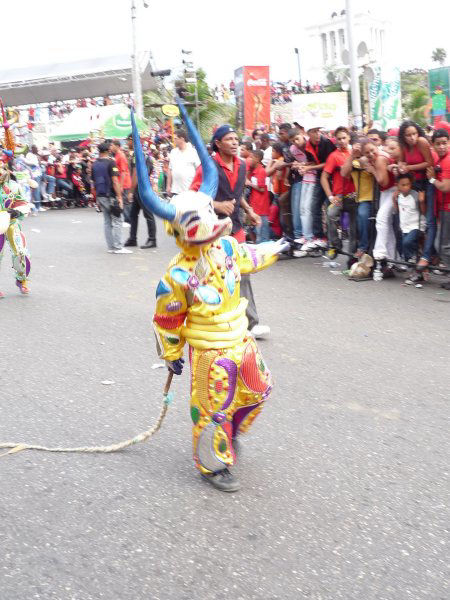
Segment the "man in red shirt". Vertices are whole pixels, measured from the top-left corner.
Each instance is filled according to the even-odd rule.
[[[427,167],[427,176],[430,182],[436,189],[437,211],[441,227],[440,244],[441,259],[445,253],[444,249],[449,246],[450,240],[443,237],[450,229],[450,136],[448,131],[444,128],[435,130],[432,137],[432,141],[436,155],[433,152],[434,163],[434,167]],[[442,287],[450,290],[450,281],[442,284]]]
[[[113,140],[110,146],[110,149],[114,157],[119,173],[119,180],[122,190],[122,197],[124,208],[124,216],[127,222],[129,221],[129,207],[130,201],[131,179],[128,162],[127,158],[121,148],[120,140]]]
[[[355,253],[357,249],[357,204],[355,198],[355,189],[351,179],[344,178],[341,174],[341,167],[346,161],[350,154],[350,133],[346,127],[338,127],[335,133],[337,148],[327,157],[321,176],[321,183],[330,203],[327,210],[327,221],[329,244],[328,256],[333,259],[342,247],[342,242],[338,234],[338,228],[342,211],[348,212],[350,219],[350,229],[349,234],[350,252]],[[332,180],[332,187],[330,187],[330,176]]]
[[[231,217],[232,223],[232,236],[240,243],[245,242],[245,232],[242,225],[240,213],[240,207],[246,212],[251,223],[256,226],[261,224],[260,218],[244,199],[244,190],[246,178],[246,164],[237,156],[239,145],[238,137],[231,125],[223,125],[214,132],[211,144],[214,151],[213,158],[217,165],[219,177],[218,188],[213,202],[215,211],[219,218]],[[264,325],[260,326],[249,275],[242,275],[241,282],[241,295],[249,300],[246,313],[249,323],[249,329],[256,339],[262,337],[270,332],[270,328]],[[202,182],[202,166],[199,166],[190,188],[191,190],[198,191]]]

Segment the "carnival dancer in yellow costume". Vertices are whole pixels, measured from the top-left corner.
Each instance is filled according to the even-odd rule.
[[[7,161],[10,157],[5,153],[0,158],[0,264],[1,264],[6,246],[6,240],[9,244],[12,255],[12,266],[16,273],[16,284],[22,294],[29,294],[29,289],[27,281],[30,270],[30,258],[26,243],[25,237],[22,231],[21,222],[30,211],[31,206],[26,200],[18,183],[11,180]],[[0,298],[4,297],[4,293],[0,291]]]
[[[219,220],[215,214],[212,201],[218,186],[218,171],[180,100],[179,106],[191,139],[201,159],[203,172],[203,182],[199,192],[188,191],[180,195],[170,204],[166,203],[155,194],[150,185],[138,132],[132,115],[136,166],[140,196],[146,208],[167,221],[169,232],[173,234],[180,249],[156,288],[156,310],[153,321],[159,355],[174,373],[181,374],[183,366],[183,348],[188,343],[191,372],[191,416],[193,423],[193,448],[195,464],[207,481],[222,491],[235,492],[241,487],[229,468],[236,463],[236,437],[247,430],[259,412],[272,387],[271,376],[253,338],[247,329],[248,323],[245,313],[247,300],[240,297],[240,274],[252,273],[274,264],[279,253],[289,245],[283,241],[256,245],[238,244],[236,240],[228,235],[231,231],[231,220],[227,218]]]

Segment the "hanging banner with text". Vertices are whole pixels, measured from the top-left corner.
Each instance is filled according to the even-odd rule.
[[[295,122],[307,129],[313,127],[321,127],[327,130],[333,130],[340,126],[349,126],[347,92],[331,92],[329,93],[299,94],[292,95],[292,102],[281,105],[272,105],[272,121],[278,125],[284,122],[292,123]]]

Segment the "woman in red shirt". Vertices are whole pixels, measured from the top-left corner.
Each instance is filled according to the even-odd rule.
[[[401,125],[399,130],[398,137],[401,148],[401,158],[398,164],[398,169],[400,174],[412,172],[415,178],[415,183],[413,187],[416,191],[424,191],[426,199],[426,210],[427,228],[422,256],[417,265],[417,274],[410,278],[417,277],[417,282],[423,279],[422,273],[433,257],[437,255],[434,245],[437,229],[434,188],[428,181],[426,177],[426,168],[433,166],[433,160],[430,145],[422,128],[413,121],[404,121]]]

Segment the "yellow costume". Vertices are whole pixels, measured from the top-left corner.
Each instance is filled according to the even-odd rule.
[[[274,263],[278,254],[288,246],[285,241],[264,243],[256,246],[238,244],[234,238],[228,237],[232,224],[230,218],[220,218],[215,214],[213,203],[218,183],[218,171],[180,101],[179,106],[191,139],[201,159],[203,174],[203,181],[198,192],[188,191],[179,195],[169,204],[158,197],[149,183],[145,161],[133,113],[132,118],[136,168],[140,197],[144,207],[166,221],[168,230],[176,239],[181,251],[172,261],[156,289],[157,302],[154,323],[159,355],[167,361],[167,367],[181,375],[183,347],[188,342],[191,371],[191,415],[193,422],[193,441],[195,462],[202,474],[216,487],[225,491],[237,491],[238,486],[227,468],[235,463],[236,457],[232,442],[238,433],[246,431],[260,410],[272,387],[271,376],[258,350],[254,339],[247,331],[248,323],[245,313],[247,300],[240,297],[241,274],[253,273]]]
[[[183,246],[181,251],[171,262],[167,272],[160,281],[156,290],[157,302],[154,323],[160,357],[173,362],[182,356],[185,342],[189,344],[189,354],[191,369],[191,415],[193,422],[193,437],[194,457],[197,467],[203,472],[213,472],[235,463],[232,440],[238,434],[246,431],[260,410],[272,387],[271,376],[258,350],[254,340],[247,330],[248,321],[245,315],[247,300],[240,297],[240,275],[258,271],[274,263],[273,243],[252,246],[238,243],[231,237],[224,237],[206,246]]]

